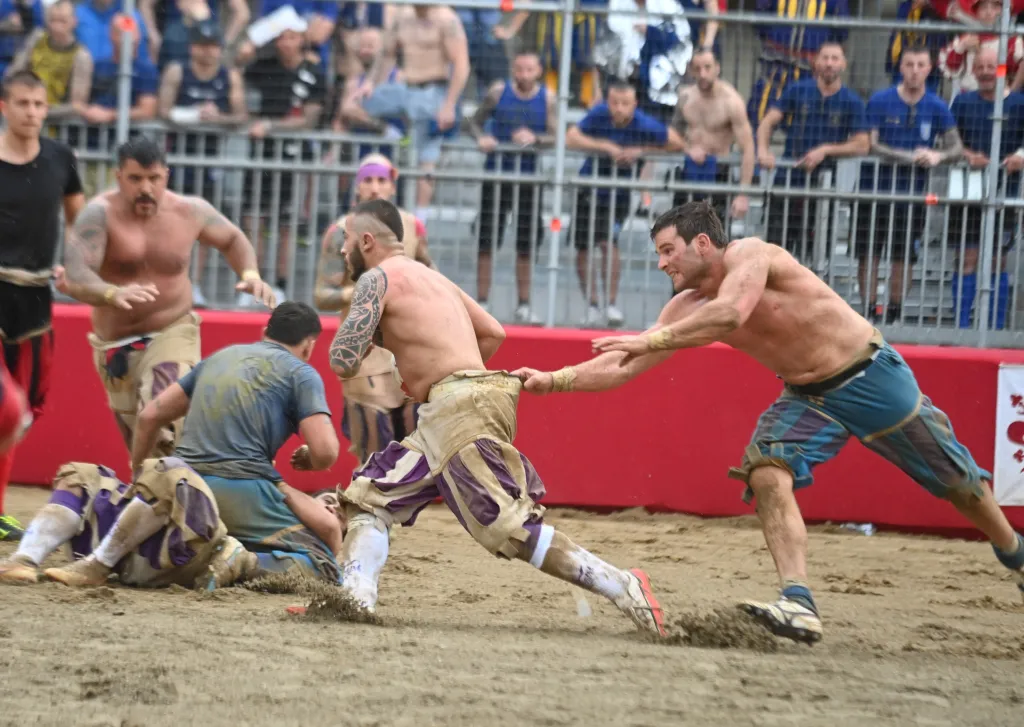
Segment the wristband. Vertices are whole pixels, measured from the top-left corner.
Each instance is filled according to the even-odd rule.
[[[115,297],[118,291],[118,287],[111,285],[105,291],[103,295],[103,300],[105,305],[110,305]]]
[[[575,367],[569,366],[557,371],[552,374],[553,382],[553,392],[570,392],[574,390],[574,386],[577,373]]]
[[[647,343],[652,350],[667,350],[671,348],[672,336],[670,332],[664,327],[653,333],[647,335]]]
[[[248,269],[243,271],[241,278],[244,281],[257,281],[261,280],[261,277],[259,271],[254,269]]]

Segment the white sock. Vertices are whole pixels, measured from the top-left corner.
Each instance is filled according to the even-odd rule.
[[[627,594],[629,578],[625,572],[607,563],[584,549],[577,546],[577,550],[566,554],[576,568],[575,583],[586,590],[605,597],[615,603]]]
[[[371,608],[375,607],[377,599],[377,590],[380,574],[387,559],[389,548],[389,534],[370,524],[363,525],[353,528],[350,521],[350,527],[345,539],[344,546],[343,580],[342,586],[358,600]]]
[[[110,531],[95,550],[93,554],[97,561],[112,569],[119,561],[134,550],[143,542],[167,524],[169,517],[157,515],[151,505],[137,498],[133,498],[120,515]]]
[[[47,503],[32,520],[22,539],[14,557],[28,560],[38,566],[53,552],[78,533],[81,520],[81,516],[66,506],[55,503]]]

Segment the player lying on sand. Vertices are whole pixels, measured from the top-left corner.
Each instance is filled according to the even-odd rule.
[[[379,576],[388,555],[390,529],[394,523],[411,526],[420,511],[440,495],[464,527],[483,547],[496,556],[523,560],[549,574],[608,598],[642,629],[664,635],[663,616],[644,572],[620,570],[589,553],[543,522],[543,484],[529,460],[513,447],[520,380],[502,371],[488,371],[484,365],[506,336],[499,323],[443,275],[407,257],[402,251],[403,222],[396,207],[383,199],[359,204],[346,219],[343,253],[356,286],[350,311],[330,346],[331,368],[343,378],[353,375],[375,341],[395,354],[399,372],[412,398],[426,402],[420,409],[417,429],[400,443],[394,441],[355,471],[349,488],[337,492],[347,511],[348,530],[344,540],[342,588],[370,611],[376,607]]]
[[[641,335],[599,338],[592,343],[601,356],[550,374],[527,368],[516,370],[530,393],[609,390],[623,384],[670,357],[674,351],[721,341],[753,357],[786,382],[782,394],[760,418],[741,465],[728,474],[747,483],[744,500],[753,498],[781,583],[781,597],[775,602],[746,601],[742,606],[778,635],[814,643],[824,634],[818,610],[806,580],[807,533],[793,490],[811,485],[813,467],[835,457],[851,435],[896,466],[935,496],[945,498],[989,538],[1000,562],[1013,573],[1024,595],[1024,539],[1014,530],[992,497],[990,473],[980,469],[966,448],[956,440],[949,419],[924,396],[905,361],[870,324],[812,272],[779,247],[753,237],[729,242],[716,215],[707,202],[691,202],[665,213],[654,224],[651,234],[662,270],[670,276],[677,295],[664,307],[655,326]]]
[[[308,363],[321,328],[318,314],[305,304],[288,302],[275,308],[260,343],[230,346],[207,358],[148,405],[139,418],[132,453],[134,484],[119,483],[112,471],[97,465],[74,463],[62,467],[55,480],[53,497],[32,522],[15,556],[0,564],[0,581],[35,582],[44,557],[69,541],[76,561],[65,567],[48,569],[44,575],[72,586],[100,585],[115,570],[123,583],[152,586],[173,583],[217,587],[269,573],[295,569],[336,583],[341,573],[334,556],[341,546],[342,530],[338,518],[321,503],[281,482],[271,460],[282,444],[298,430],[307,443],[291,459],[298,469],[326,469],[336,461],[339,445],[326,403],[322,379]],[[184,417],[182,441],[170,458],[145,458],[165,423]]]

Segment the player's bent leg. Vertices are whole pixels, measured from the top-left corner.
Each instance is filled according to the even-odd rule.
[[[544,572],[609,599],[641,629],[665,636],[663,613],[651,590],[649,579],[642,571],[625,571],[609,564],[572,542],[569,538],[543,523],[544,508],[537,503],[545,494],[544,486],[530,461],[510,444],[492,439],[479,439],[465,446],[449,459],[437,480],[440,493],[463,527],[485,548],[495,556],[525,560]]]

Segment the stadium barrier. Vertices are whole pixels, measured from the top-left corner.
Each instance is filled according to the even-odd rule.
[[[741,499],[743,484],[727,478],[728,467],[738,464],[759,414],[780,392],[780,382],[750,358],[724,345],[685,351],[617,391],[595,394],[582,393],[544,397],[522,396],[516,444],[535,465],[549,491],[544,504],[604,509],[637,507],[710,516],[734,516],[753,512]],[[46,486],[61,463],[74,460],[102,463],[128,478],[128,453],[117,430],[93,364],[86,336],[90,326],[87,307],[60,305],[56,307],[55,328],[58,351],[46,411],[19,449],[12,480]],[[817,483],[798,496],[804,516],[810,521],[871,522],[883,527],[932,531],[964,528],[965,523],[947,503],[934,499],[889,464],[853,442],[836,459],[816,470]],[[972,451],[982,467],[992,467],[998,366],[1000,362],[1024,363],[1024,350],[947,348],[908,345],[898,347],[915,372],[923,390],[951,417],[958,438]],[[509,327],[507,340],[489,366],[508,370],[525,365],[551,370],[589,358],[593,331]],[[203,312],[202,347],[205,355],[228,345],[257,340],[268,317],[262,313]],[[346,452],[327,473],[294,473],[286,463],[297,442],[293,439],[278,454],[278,467],[287,482],[309,493],[347,481],[355,461]],[[333,410],[340,413],[340,385],[327,364],[327,344],[337,327],[337,318],[323,318],[325,330],[312,362],[323,377]],[[1011,520],[1024,528],[1024,508],[1011,508]]]

